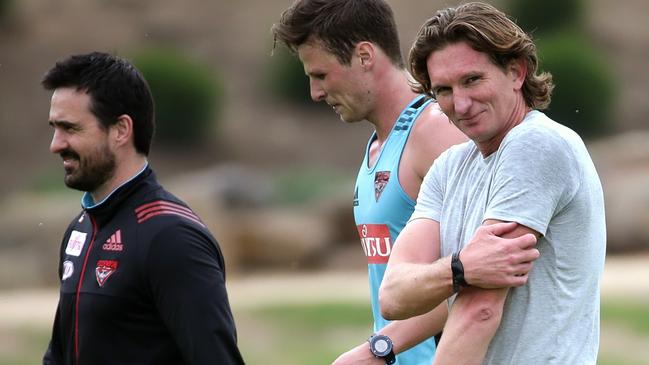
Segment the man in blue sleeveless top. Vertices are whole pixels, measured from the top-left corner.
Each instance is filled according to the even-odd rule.
[[[410,365],[431,364],[435,351],[434,335],[441,331],[446,317],[446,306],[442,305],[428,313],[406,320],[389,322],[381,316],[378,304],[378,292],[393,244],[412,213],[421,183],[435,158],[449,147],[467,140],[431,100],[411,90],[409,75],[404,67],[392,9],[382,0],[298,0],[283,13],[280,22],[272,27],[274,36],[298,55],[310,80],[311,97],[315,102],[323,101],[330,105],[344,122],[351,123],[367,120],[374,126],[357,179],[354,198],[354,214],[363,249],[367,257],[372,308],[374,319],[374,335],[369,339],[359,339],[360,344],[338,357],[333,364],[393,364]]]

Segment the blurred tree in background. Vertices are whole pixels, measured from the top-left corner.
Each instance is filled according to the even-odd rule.
[[[542,68],[552,73],[556,86],[554,90],[551,103],[547,112],[552,118],[578,132],[582,137],[587,138],[601,136],[610,131],[612,124],[612,106],[616,94],[613,79],[610,72],[599,54],[583,35],[575,33],[565,33],[542,39],[538,43]]]
[[[584,24],[586,4],[583,0],[509,0],[509,13],[526,32],[531,33],[538,47],[541,69],[552,73],[555,86],[550,106],[546,113],[555,120],[573,129],[585,138],[589,138],[601,136],[610,131],[612,124],[612,110],[616,96],[614,79],[603,57],[591,43],[586,33]]]
[[[156,123],[156,131],[155,140],[169,146],[177,145],[182,146],[196,145],[209,141],[205,138],[218,124],[218,118],[223,107],[224,91],[223,82],[209,69],[204,65],[190,59],[177,50],[169,48],[151,48],[136,54],[133,58],[135,64],[143,73],[149,84],[155,101]]]
[[[13,1],[14,0],[0,0],[0,26],[4,26],[7,22],[10,16],[11,9]]]
[[[510,0],[508,5],[509,13],[519,26],[529,33],[535,33],[539,32],[543,33],[560,32],[568,28],[582,29],[583,25],[585,5],[583,0]]]
[[[309,79],[305,75],[303,66],[298,57],[282,45],[277,45],[273,52],[266,74],[265,84],[271,95],[278,97],[283,100],[297,104],[311,105]]]

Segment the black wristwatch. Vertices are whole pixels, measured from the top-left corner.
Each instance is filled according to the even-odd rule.
[[[393,351],[393,344],[390,338],[387,336],[379,334],[373,334],[368,340],[370,350],[375,357],[379,358],[384,359],[387,365],[394,364],[396,360],[395,355]]]
[[[464,277],[464,270],[463,265],[459,257],[460,251],[453,253],[452,257],[451,266],[452,272],[453,290],[455,293],[459,292],[461,288],[469,286]]]

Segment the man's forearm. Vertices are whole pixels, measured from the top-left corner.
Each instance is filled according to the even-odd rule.
[[[446,320],[448,312],[447,305],[444,301],[431,311],[422,315],[404,320],[394,321],[380,331],[380,333],[389,336],[393,342],[395,354],[401,353],[415,346],[425,340],[438,334],[443,330]]]
[[[402,263],[395,265],[387,271],[380,289],[379,297],[382,314],[386,319],[401,320],[424,314],[431,311],[446,299],[453,294],[452,284],[451,257],[445,257],[430,264]]]
[[[392,340],[394,346],[393,350],[396,355],[409,349],[427,339],[439,333],[443,328],[447,315],[447,303],[443,303],[432,311],[423,315],[401,321],[393,321],[381,330],[379,333],[387,336]],[[370,352],[368,343],[364,342],[338,357],[332,365],[367,364],[384,364],[385,361],[377,358]]]
[[[492,338],[499,327],[502,316],[504,304],[507,295],[508,289],[494,289],[490,290],[477,288],[466,288],[459,293],[452,307],[444,330],[444,334],[437,350],[434,365],[453,365],[457,364],[472,365],[480,365],[483,361]]]

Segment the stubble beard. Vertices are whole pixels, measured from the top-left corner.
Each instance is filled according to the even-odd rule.
[[[64,179],[66,186],[72,189],[88,192],[93,192],[97,190],[114,176],[116,164],[116,159],[114,154],[104,145],[102,145],[83,158],[73,151],[68,151],[69,154],[73,155],[79,164],[77,168],[70,172],[66,172]]]

